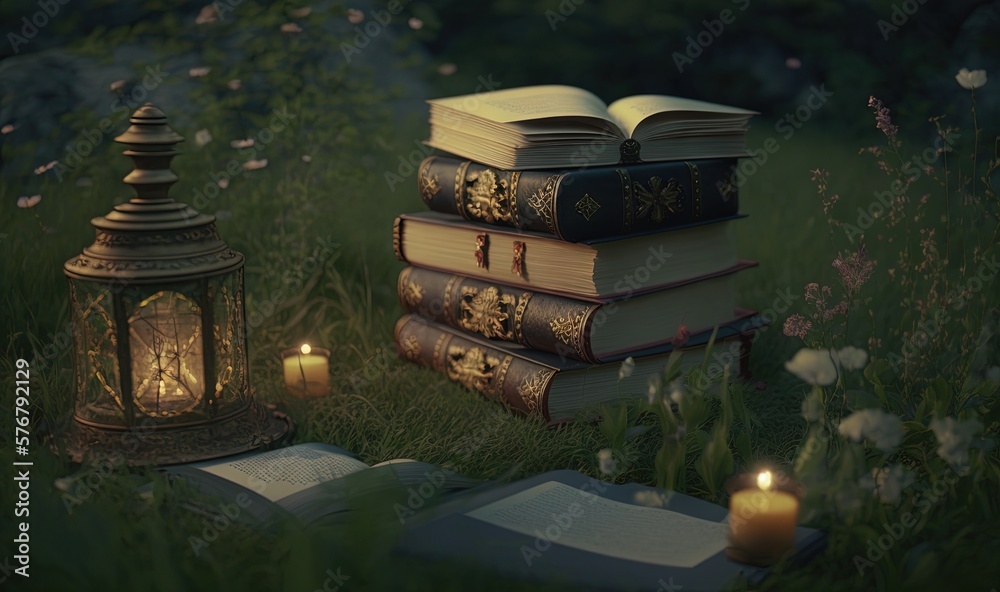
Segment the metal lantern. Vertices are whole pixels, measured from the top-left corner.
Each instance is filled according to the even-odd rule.
[[[123,180],[134,188],[137,197],[90,221],[96,230],[96,241],[66,264],[76,341],[76,404],[66,448],[76,463],[88,456],[124,455],[130,465],[185,463],[247,451],[282,439],[291,428],[286,416],[270,412],[254,400],[249,383],[243,288],[244,257],[221,241],[214,219],[168,197],[168,191],[178,178],[168,167],[182,138],[169,127],[164,114],[149,103],[132,114],[130,128],[115,140],[130,148],[123,153],[133,159],[135,169]]]

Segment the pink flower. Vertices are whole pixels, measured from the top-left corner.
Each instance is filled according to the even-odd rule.
[[[280,26],[281,32],[286,33],[300,33],[304,30],[296,23],[292,22],[293,23],[285,23]]]
[[[351,24],[357,24],[362,22],[366,18],[363,12],[359,10],[354,8],[350,8],[347,12],[347,16],[348,20]]]
[[[191,68],[189,71],[189,76],[193,78],[206,76],[212,69],[209,67],[199,67],[195,68]]]
[[[881,101],[873,96],[870,96],[868,106],[872,108],[874,112],[876,120],[876,127],[885,133],[890,142],[896,142],[896,135],[898,131],[898,127],[892,124],[889,109],[885,107]]]
[[[37,194],[29,197],[25,196],[20,197],[17,201],[17,206],[20,208],[32,208],[38,204],[41,200],[41,196]]]
[[[416,17],[411,17],[408,21],[409,27],[414,30],[418,30],[422,28],[424,24],[422,20]]]
[[[199,25],[212,23],[217,21],[218,14],[214,5],[214,4],[203,6],[195,20],[195,24]]]
[[[112,82],[109,86],[110,92],[116,92],[122,89],[125,85],[126,81],[122,79]]]
[[[862,237],[860,241],[858,251],[845,256],[838,255],[832,263],[839,273],[845,290],[850,297],[856,294],[872,275],[875,262],[868,259],[865,243]]]
[[[4,135],[8,134],[12,132],[16,129],[16,126],[12,124],[7,124],[0,128],[0,134],[4,134]]]
[[[240,90],[241,86],[241,79],[232,79],[227,82],[227,86],[230,90],[235,91]]]
[[[269,160],[265,159],[260,159],[258,160],[250,160],[246,161],[243,165],[243,169],[247,171],[251,171],[261,169],[267,166]]]
[[[221,177],[217,182],[218,187],[222,189],[224,189],[228,188],[230,183],[228,178],[224,177]]]
[[[820,300],[819,292],[820,290],[818,283],[813,282],[808,284],[804,288],[804,296],[807,303],[817,304]]]
[[[797,337],[804,340],[805,338],[812,327],[812,323],[800,314],[793,314],[786,319],[783,328],[784,334],[789,337]]]
[[[42,174],[50,170],[58,165],[58,161],[54,160],[44,165],[42,165],[34,169],[34,174],[38,175]]]
[[[690,333],[684,324],[680,324],[675,335],[671,341],[672,345],[676,348],[682,347],[689,341]]]
[[[823,312],[823,317],[824,321],[829,321],[838,314],[842,314],[846,315],[848,308],[846,301],[841,301],[836,305],[832,308],[828,309]]]
[[[437,69],[438,73],[444,76],[449,76],[453,74],[457,71],[457,66],[453,63],[445,63],[440,65]]]
[[[234,140],[230,142],[230,146],[238,149],[251,147],[255,144],[255,140],[252,138],[248,138],[246,139]]]

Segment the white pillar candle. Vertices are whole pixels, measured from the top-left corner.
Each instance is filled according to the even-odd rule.
[[[329,395],[329,364],[330,350],[323,348],[313,348],[306,343],[299,348],[294,348],[286,350],[282,353],[284,382],[289,393],[299,397],[317,397]]]
[[[799,498],[791,492],[777,489],[768,470],[757,475],[756,484],[748,483],[750,475],[745,476],[743,481],[746,486],[731,493],[730,502],[730,556],[739,560],[756,565],[769,565],[777,560],[794,546],[799,507]]]

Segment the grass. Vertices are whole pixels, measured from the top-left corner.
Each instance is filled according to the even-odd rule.
[[[247,256],[247,312],[266,312],[250,333],[252,378],[259,398],[286,407],[297,425],[296,441],[327,441],[358,453],[369,464],[403,456],[447,466],[461,473],[489,479],[513,472],[514,478],[565,467],[597,476],[595,452],[608,444],[595,424],[582,421],[556,430],[522,418],[429,372],[396,359],[390,330],[401,310],[395,300],[395,276],[403,267],[392,255],[389,232],[395,214],[422,208],[414,190],[384,191],[379,172],[393,164],[392,154],[357,175],[353,186],[333,169],[358,166],[349,161],[323,163],[318,153],[311,164],[277,160],[244,183],[235,183],[218,201],[218,210],[231,210],[232,217],[217,223],[224,238]],[[357,512],[362,524],[335,531],[282,532],[276,538],[241,526],[223,532],[207,559],[193,555],[187,538],[199,530],[197,520],[182,513],[177,496],[165,491],[157,512],[136,513],[133,489],[143,478],[121,472],[104,478],[82,504],[69,513],[51,483],[74,470],[36,442],[31,501],[32,565],[41,589],[72,580],[88,589],[139,589],[154,576],[161,590],[312,589],[341,556],[358,584],[445,589],[464,585],[452,569],[411,566],[404,581],[383,582],[380,570],[355,571],[368,562],[350,550],[361,548],[381,557],[385,549],[364,524],[366,512]],[[92,187],[81,194],[64,186],[53,187],[36,211],[12,208],[11,187],[4,188],[2,231],[6,232],[3,299],[13,314],[5,318],[8,340],[5,375],[17,357],[31,358],[31,349],[41,352],[67,322],[67,291],[60,264],[89,241],[86,219],[109,208],[109,196],[128,196],[128,189],[115,182],[128,168],[121,158],[94,174]],[[737,241],[744,256],[760,260],[762,266],[741,276],[738,288],[740,303],[763,311],[773,307],[781,292],[794,292],[831,258],[827,243],[813,239],[820,214],[807,174],[809,167],[849,168],[852,155],[848,144],[830,142],[828,133],[800,131],[745,185],[741,199],[749,219],[738,226]],[[788,465],[805,428],[798,414],[804,388],[781,369],[793,348],[773,325],[756,342],[751,360],[754,377],[768,386],[747,396],[748,407],[762,420],[750,435],[756,460]],[[310,402],[287,399],[281,386],[279,351],[303,339],[332,348],[332,397]],[[60,347],[57,356],[32,376],[36,433],[65,421],[72,403],[71,348]],[[618,480],[652,482],[651,463],[658,441],[652,432],[635,440],[636,465]],[[196,183],[197,148],[174,160],[180,181],[172,193],[182,199]],[[397,134],[401,145],[423,133],[419,125]],[[34,214],[56,232],[44,234],[32,219]],[[492,589],[510,589],[511,583],[492,583]],[[291,277],[305,287],[293,293]],[[8,481],[5,498],[15,494]]]

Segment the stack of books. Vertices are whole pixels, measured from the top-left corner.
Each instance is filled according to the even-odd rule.
[[[732,339],[732,354],[715,357],[745,373],[750,334],[757,323],[752,312],[737,307],[734,295],[735,274],[757,263],[738,259],[729,228],[740,216],[735,173],[739,157],[746,156],[745,135],[752,111],[686,99],[654,95],[631,96],[608,105],[587,91],[565,86],[534,86],[430,101],[430,146],[449,154],[425,158],[418,170],[418,193],[430,211],[400,215],[393,226],[396,257],[409,264],[398,277],[398,296],[405,313],[394,328],[399,355],[518,410],[556,422],[572,419],[580,409],[625,396],[643,396],[673,350],[683,349],[682,365],[701,364],[712,335],[717,346]],[[631,373],[619,371],[626,357],[635,361]]]

